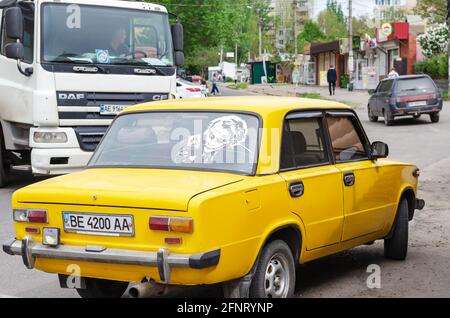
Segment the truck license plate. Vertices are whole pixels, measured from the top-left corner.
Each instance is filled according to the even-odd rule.
[[[64,232],[72,233],[92,235],[115,236],[125,236],[130,237],[134,236],[134,219],[132,215],[95,214],[70,212],[63,212]]]
[[[100,105],[100,115],[116,115],[120,113],[122,111],[126,109],[130,105],[118,105],[102,104],[104,105]]]

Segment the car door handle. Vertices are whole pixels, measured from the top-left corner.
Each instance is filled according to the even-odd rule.
[[[291,197],[296,198],[300,197],[304,195],[305,188],[303,182],[301,181],[296,181],[298,182],[293,182],[289,184],[289,190]]]
[[[344,182],[345,186],[350,187],[354,186],[355,184],[355,177],[354,173],[347,173],[345,174],[344,175]]]

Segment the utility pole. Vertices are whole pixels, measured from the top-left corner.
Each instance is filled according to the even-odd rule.
[[[297,0],[293,0],[294,14],[294,39],[295,53],[296,58],[298,54],[298,36],[297,13]]]
[[[262,20],[263,19],[259,18],[259,58],[261,58],[262,54]]]
[[[349,24],[349,55],[348,66],[350,81],[350,83],[353,83],[354,64],[353,45],[353,12],[352,7],[353,3],[352,0],[349,0],[349,18],[348,16]]]

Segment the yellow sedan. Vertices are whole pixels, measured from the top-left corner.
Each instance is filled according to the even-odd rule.
[[[370,143],[356,114],[350,107],[334,102],[292,98],[240,97],[203,100],[170,101],[147,104],[129,108],[118,116],[95,152],[85,171],[44,181],[19,190],[13,194],[12,205],[16,236],[12,240],[3,244],[3,250],[10,255],[21,255],[26,268],[57,274],[62,288],[76,288],[82,297],[121,297],[131,282],[130,296],[141,297],[165,292],[174,287],[223,283],[225,295],[232,297],[281,298],[294,295],[296,265],[379,240],[385,240],[385,257],[404,261],[408,247],[408,224],[413,218],[415,210],[424,208],[425,202],[417,198],[419,170],[415,165],[386,159],[389,151],[387,145],[381,142]]]

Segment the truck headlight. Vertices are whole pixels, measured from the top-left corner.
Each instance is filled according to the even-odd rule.
[[[34,132],[34,134],[33,138],[35,143],[48,143],[53,144],[62,143],[66,143],[68,140],[67,134],[64,132]]]

